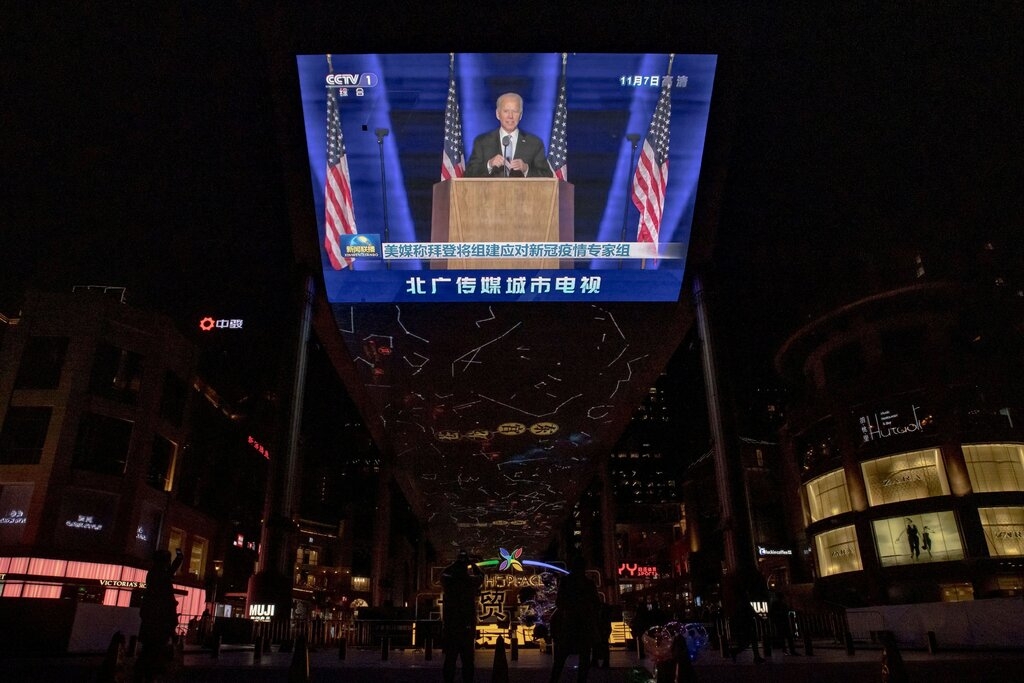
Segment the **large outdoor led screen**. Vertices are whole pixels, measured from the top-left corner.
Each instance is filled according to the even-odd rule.
[[[717,57],[705,54],[441,54],[315,54],[296,57],[326,297],[334,303],[416,301],[672,301],[679,297],[693,221]],[[526,178],[495,165],[488,177],[469,177],[458,164],[498,153],[514,160],[539,142],[548,156],[542,167],[532,153]],[[507,92],[520,94],[518,135],[509,146],[499,130],[497,99]]]

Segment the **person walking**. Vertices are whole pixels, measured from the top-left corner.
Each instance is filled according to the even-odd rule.
[[[444,683],[454,683],[457,664],[461,660],[463,683],[473,683],[475,672],[475,646],[477,615],[477,597],[483,581],[483,574],[477,565],[469,560],[468,554],[461,550],[453,563],[446,567],[441,576],[443,592],[442,631],[442,649],[444,658],[442,668]]]
[[[572,560],[569,573],[560,580],[556,598],[555,616],[552,620],[552,635],[554,642],[554,652],[550,683],[558,683],[568,657],[572,654],[578,655],[577,682],[585,683],[587,679],[593,650],[600,637],[599,621],[600,601],[597,585],[585,573],[585,561],[579,556]]]
[[[146,585],[139,614],[140,624],[138,640],[141,646],[141,651],[135,665],[134,680],[141,683],[148,683],[157,679],[167,668],[172,658],[171,643],[178,622],[177,607],[172,580],[183,560],[180,547],[173,562],[167,549],[158,550],[154,555],[154,562],[146,577]]]

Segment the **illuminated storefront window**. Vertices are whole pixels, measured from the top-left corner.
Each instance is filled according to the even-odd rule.
[[[822,533],[814,537],[817,551],[819,574],[824,577],[842,573],[862,570],[863,566],[854,526],[850,525]]]
[[[208,550],[208,543],[207,539],[195,535],[192,540],[191,551],[189,556],[188,573],[199,579],[204,579],[206,562]]]
[[[874,506],[949,494],[949,487],[938,449],[929,449],[893,455],[861,463],[870,506]]]
[[[172,527],[169,531],[167,548],[173,556],[176,550],[180,549],[184,552],[185,536],[185,532],[181,529]]]
[[[351,579],[351,586],[353,591],[368,592],[370,589],[370,581],[369,577],[365,577],[353,576]]]
[[[988,508],[979,508],[979,514],[990,556],[996,557],[1009,556],[1024,557],[1024,507],[992,507]]]
[[[133,593],[144,591],[147,570],[118,564],[106,564],[45,558],[0,556],[0,598],[74,599],[83,602],[95,602],[110,606],[128,607],[132,605]],[[197,587],[174,584],[176,595],[179,628],[186,626],[190,619],[198,617],[206,607],[206,592]]]
[[[979,493],[1013,491],[1024,491],[1024,446],[1017,444],[977,444],[975,445],[964,445],[962,449],[967,466],[971,485],[974,491]]]
[[[872,524],[879,561],[883,567],[963,559],[964,553],[958,528],[953,512],[944,511],[876,520]]]
[[[806,489],[810,513],[810,521],[814,522],[852,510],[843,469],[838,469],[817,478],[807,483]]]
[[[951,584],[940,584],[942,602],[952,602],[969,601],[974,599],[974,592],[973,585],[969,583],[953,583]]]

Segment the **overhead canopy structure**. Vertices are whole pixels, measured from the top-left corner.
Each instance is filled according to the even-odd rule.
[[[724,70],[715,49],[681,42],[678,51],[481,53],[400,50],[359,52],[309,23],[310,36],[287,54],[275,43],[274,86],[281,96],[281,139],[293,193],[293,238],[299,262],[318,277],[316,328],[383,455],[385,471],[399,484],[435,551],[447,555],[455,546],[483,557],[496,557],[498,548],[521,548],[534,557],[548,551],[572,508],[692,324],[687,272],[708,256],[720,177],[725,147],[721,114],[711,115]],[[564,160],[574,204],[571,243],[528,243],[517,238],[518,211],[508,214],[509,230],[453,254],[431,240],[435,184],[460,175],[459,162],[472,156],[475,137],[497,129],[495,99],[509,90],[523,95],[521,135],[540,137],[555,167]],[[487,258],[488,249],[501,250],[502,264],[460,269],[458,258]],[[509,264],[508,255],[548,259],[545,267]]]
[[[494,556],[499,548],[521,547],[534,556],[545,551],[593,474],[597,458],[607,455],[647,389],[651,386],[690,323],[685,306],[672,304],[620,304],[570,305],[405,304],[399,305],[334,305],[332,314],[353,362],[353,372],[346,373],[397,480],[437,550],[459,547],[482,556]]]

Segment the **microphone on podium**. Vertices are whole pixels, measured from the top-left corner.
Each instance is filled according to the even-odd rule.
[[[509,158],[508,149],[511,141],[511,137],[509,135],[505,135],[502,140],[502,143],[504,147],[504,153],[505,161],[504,170],[504,174],[507,178],[509,174],[508,164],[510,160]]]

